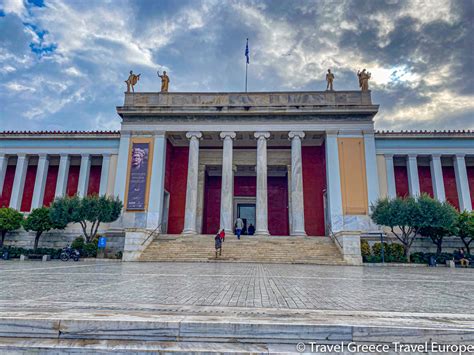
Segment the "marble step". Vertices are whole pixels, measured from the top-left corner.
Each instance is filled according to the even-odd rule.
[[[329,344],[346,343],[350,342],[372,344],[399,342],[412,344],[428,342],[435,339],[437,343],[470,344],[474,341],[474,330],[473,317],[469,315],[441,314],[418,314],[379,312],[357,312],[294,310],[262,310],[258,312],[246,312],[244,316],[239,308],[235,312],[209,307],[207,309],[189,309],[180,314],[131,311],[132,313],[103,311],[99,314],[93,311],[49,313],[39,310],[31,313],[23,311],[10,314],[0,314],[0,353],[18,351],[41,353],[62,352],[82,353],[103,352],[125,353],[160,352],[181,354],[196,352],[219,353],[274,353],[293,352],[297,343],[322,342]],[[195,315],[206,311],[209,315]]]

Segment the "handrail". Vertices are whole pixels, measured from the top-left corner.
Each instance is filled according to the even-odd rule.
[[[326,227],[328,231],[329,237],[336,242],[341,249],[343,249],[343,247],[335,235],[332,231],[330,224],[327,224]]]
[[[155,229],[151,232],[150,233],[146,239],[140,244],[143,245],[144,245],[156,231],[160,228],[161,228],[162,224],[161,222]]]

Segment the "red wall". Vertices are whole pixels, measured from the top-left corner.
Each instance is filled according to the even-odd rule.
[[[234,196],[253,197],[257,196],[256,195],[256,176],[235,176],[234,179]]]
[[[221,192],[221,176],[209,176],[206,172],[205,185],[204,203],[203,220],[203,234],[215,234],[219,230],[220,224],[220,214]]]
[[[59,165],[49,165],[48,170],[46,182],[44,195],[43,202],[43,206],[49,206],[54,199],[55,191],[57,182],[57,178],[59,169]]]
[[[431,175],[430,168],[429,166],[418,166],[418,173],[419,177],[420,189],[421,193],[426,193],[430,195],[432,197],[434,196],[433,192],[433,188]]]
[[[446,200],[459,210],[458,192],[457,194],[457,192],[455,176],[454,167],[452,166],[442,166],[444,185],[445,188]]]
[[[323,194],[326,187],[326,175],[325,152],[325,148],[321,146],[319,147],[302,147],[303,186],[304,200],[304,207],[305,227],[306,233],[310,236],[325,236],[324,215],[324,203]]]
[[[33,195],[35,184],[36,177],[37,165],[28,165],[27,169],[24,187],[23,191],[22,200],[20,211],[25,212],[29,212],[31,208],[32,197]]]
[[[8,207],[10,203],[11,194],[13,185],[16,167],[15,165],[8,165],[7,168],[5,175],[4,183],[1,196],[0,197],[0,207]]]
[[[473,205],[474,208],[474,166],[469,166],[465,168],[467,169],[468,182],[470,191],[471,201],[471,202]]]
[[[77,193],[78,185],[79,174],[80,170],[80,166],[76,165],[78,166],[70,166],[68,176],[67,186],[66,193],[67,196],[72,196],[76,194]]]
[[[286,176],[282,177],[268,177],[268,223],[269,233],[272,235],[276,235],[280,236],[285,235],[289,235],[288,208],[288,181]]]
[[[87,196],[88,195],[99,194],[100,185],[100,181],[102,166],[100,165],[92,165],[90,169],[88,188]]]
[[[408,178],[407,167],[405,166],[394,166],[395,183],[397,196],[402,197],[410,196],[409,195]]]
[[[185,202],[186,196],[187,173],[188,167],[188,147],[174,147],[167,145],[171,154],[167,154],[167,165],[168,174],[165,173],[165,186],[168,185],[167,189],[170,194],[170,200],[168,224],[168,233],[173,234],[179,234],[183,231],[184,225]]]

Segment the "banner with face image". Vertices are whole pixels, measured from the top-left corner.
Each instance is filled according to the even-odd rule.
[[[132,147],[129,171],[127,203],[126,210],[145,210],[146,204],[146,197],[149,155],[150,143],[133,143]]]

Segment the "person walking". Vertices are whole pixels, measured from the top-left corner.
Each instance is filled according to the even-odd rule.
[[[235,224],[236,226],[236,231],[237,237],[240,241],[240,238],[244,225],[243,221],[239,216],[236,220]]]
[[[218,235],[220,236],[222,242],[226,241],[225,240],[225,231],[223,228],[219,233]]]
[[[220,235],[220,233],[217,233],[215,237],[215,257],[218,258],[218,254],[220,257],[222,254],[222,239]]]

